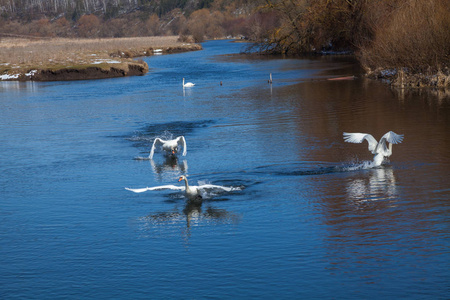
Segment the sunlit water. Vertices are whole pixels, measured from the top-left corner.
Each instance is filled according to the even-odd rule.
[[[450,203],[450,100],[436,91],[394,91],[382,83],[363,78],[355,61],[348,57],[293,59],[235,56],[243,45],[226,41],[205,42],[203,51],[145,58],[151,69],[146,76],[105,80],[39,83],[0,82],[0,299],[148,299],[257,298],[280,299],[362,299],[375,298],[448,299],[450,292]],[[373,156],[367,151],[367,144],[348,144],[343,141],[342,132],[369,132],[377,139],[390,130],[405,135],[403,143],[394,146],[390,162],[379,168],[366,168]],[[124,189],[175,184],[180,174],[187,174],[191,184],[206,183],[243,188],[229,193],[208,194],[202,203],[187,202],[179,191],[152,191],[136,194]],[[135,160],[148,155],[155,137],[174,137],[185,135],[188,155],[171,161],[157,151],[153,160]],[[356,80],[332,81],[326,79],[355,74]],[[182,90],[182,77],[197,86]],[[273,76],[273,85],[267,83],[270,72]]]

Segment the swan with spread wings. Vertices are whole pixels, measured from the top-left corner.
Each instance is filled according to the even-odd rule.
[[[220,191],[223,192],[228,192],[241,190],[241,187],[231,187],[209,184],[205,184],[194,186],[189,185],[187,177],[185,175],[181,175],[178,181],[185,180],[185,186],[167,185],[153,187],[149,187],[136,189],[126,188],[125,189],[136,193],[140,193],[148,191],[160,190],[164,190],[168,189],[173,190],[184,191],[185,195],[188,199],[201,199],[204,194],[208,192]]]
[[[397,134],[392,131],[390,131],[383,135],[379,142],[370,134],[364,133],[350,133],[344,132],[343,134],[345,142],[354,143],[361,143],[366,139],[368,143],[368,149],[371,153],[375,155],[373,161],[373,166],[376,167],[380,166],[386,158],[392,155],[392,145],[401,143],[403,140],[403,134]],[[389,142],[389,146],[385,145]]]
[[[160,146],[165,153],[165,154],[169,156],[176,156],[176,155],[181,147],[183,148],[182,156],[186,156],[187,152],[187,147],[186,142],[184,136],[180,136],[176,138],[171,140],[164,140],[160,138],[156,138],[153,144],[149,155],[149,159],[152,159],[156,148]]]

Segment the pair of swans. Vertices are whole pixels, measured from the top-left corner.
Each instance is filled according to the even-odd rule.
[[[164,190],[168,189],[175,190],[184,191],[187,198],[191,200],[202,199],[202,195],[207,192],[216,190],[217,191],[229,192],[233,191],[242,190],[238,187],[228,187],[210,184],[205,184],[197,186],[190,186],[187,178],[185,175],[181,175],[178,180],[179,182],[183,180],[185,181],[185,186],[167,185],[153,187],[149,187],[137,189],[125,188],[125,189],[136,193],[140,193],[148,191],[159,190]]]
[[[385,159],[392,155],[392,145],[401,143],[403,140],[403,134],[397,134],[393,131],[389,131],[377,142],[375,138],[370,134],[364,133],[350,133],[344,132],[343,135],[345,142],[354,143],[361,143],[366,139],[368,143],[368,149],[374,156],[372,164],[372,167],[376,167],[381,166]],[[235,190],[239,190],[240,188],[219,186],[217,185],[207,184],[196,186],[189,186],[186,176],[180,176],[178,181],[185,180],[185,186],[166,185],[162,186],[141,188],[142,189],[136,189],[126,188],[126,189],[136,193],[141,193],[146,191],[170,189],[175,190],[183,190],[188,199],[201,199],[201,194],[209,190],[220,190],[228,192]],[[183,146],[183,154],[185,157],[187,150],[186,143],[184,137],[180,136],[175,139],[166,141],[159,138],[155,139],[150,154],[150,158],[152,158],[154,153],[155,148],[158,144],[162,144],[162,148],[168,155],[176,155],[179,146]]]
[[[371,134],[363,133],[350,133],[344,132],[343,134],[345,142],[354,143],[361,143],[366,139],[368,143],[368,149],[374,156],[372,164],[373,167],[378,167],[384,162],[385,158],[392,156],[392,145],[401,143],[403,140],[403,134],[397,134],[392,131],[389,131],[377,142],[375,138]],[[390,143],[387,147],[386,143]]]
[[[169,189],[176,190],[184,191],[187,198],[192,200],[193,199],[201,199],[204,194],[210,191],[215,191],[213,190],[228,192],[236,190],[240,190],[240,188],[232,187],[218,186],[220,185],[205,184],[197,186],[191,186],[189,185],[187,177],[181,174],[178,181],[185,180],[185,186],[167,185],[153,187],[149,187],[137,189],[125,188],[125,189],[136,193],[140,193],[148,191]],[[169,140],[164,140],[160,138],[156,138],[153,144],[150,152],[149,159],[152,160],[156,148],[160,145],[165,154],[166,157],[172,158],[176,157],[180,148],[184,149],[181,155],[186,156],[187,152],[187,147],[186,142],[184,136],[180,136],[176,138]]]

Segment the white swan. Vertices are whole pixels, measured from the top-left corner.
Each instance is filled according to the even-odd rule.
[[[185,180],[185,186],[167,185],[153,187],[149,187],[137,189],[125,188],[125,189],[136,193],[140,193],[148,191],[159,190],[163,190],[167,189],[184,191],[186,196],[190,199],[195,199],[202,198],[202,193],[209,191],[215,190],[219,190],[229,192],[238,190],[242,189],[238,187],[228,187],[216,185],[209,184],[205,184],[197,186],[190,186],[187,179],[185,175],[181,175],[178,181]]]
[[[195,86],[195,84],[191,82],[189,82],[185,83],[185,78],[183,78],[183,87],[191,87]]]
[[[386,157],[392,156],[392,144],[397,144],[402,142],[403,138],[403,134],[397,134],[392,131],[389,131],[377,142],[373,136],[369,134],[365,133],[348,133],[344,132],[343,134],[345,142],[354,143],[362,143],[364,139],[368,141],[368,148],[371,153],[375,155],[373,161],[373,166],[376,167],[381,165]],[[387,141],[389,143],[389,147],[385,146]]]
[[[183,147],[183,151],[182,155],[186,157],[187,151],[187,147],[186,142],[184,136],[180,136],[176,138],[171,140],[163,140],[159,138],[155,139],[149,155],[149,159],[152,159],[154,154],[155,148],[161,144],[162,148],[166,153],[166,155],[174,156],[178,153],[179,147]]]

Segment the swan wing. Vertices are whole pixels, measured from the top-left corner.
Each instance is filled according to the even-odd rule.
[[[397,134],[392,131],[389,131],[381,138],[380,142],[384,140],[390,143],[394,144],[398,144],[402,142],[404,137],[404,135],[402,134]]]
[[[374,153],[376,147],[378,143],[375,139],[371,134],[363,133],[350,133],[344,132],[343,134],[345,142],[354,143],[361,143],[365,140],[367,140],[368,144],[368,148],[370,152]]]
[[[166,185],[162,185],[164,186],[149,187],[136,189],[126,188],[125,189],[136,193],[140,193],[148,191],[159,190],[171,189],[172,190],[184,190],[185,188],[184,186]]]
[[[397,134],[392,131],[389,131],[381,138],[375,150],[375,152],[379,153],[380,152],[387,156],[391,154],[386,144],[386,142],[388,142],[392,144],[397,144],[402,142],[403,138],[403,134],[401,135]]]
[[[168,189],[175,190],[185,190],[185,188],[184,186],[168,185],[162,185],[164,186],[159,186],[148,188],[148,190],[164,190]]]
[[[182,155],[185,156],[186,156],[187,152],[187,147],[186,142],[184,136],[179,136],[176,140],[178,145],[183,147],[183,151]]]
[[[210,184],[206,184],[196,187],[201,190],[222,190],[227,192],[241,190],[241,188],[237,187],[229,187],[216,185]]]
[[[131,191],[135,193],[140,193],[148,191],[149,189],[147,186],[146,188],[135,189],[127,188],[124,189]]]
[[[165,141],[164,141],[159,138],[157,138],[155,139],[150,152],[149,157],[151,160],[153,157],[156,146],[161,145],[163,145]]]

